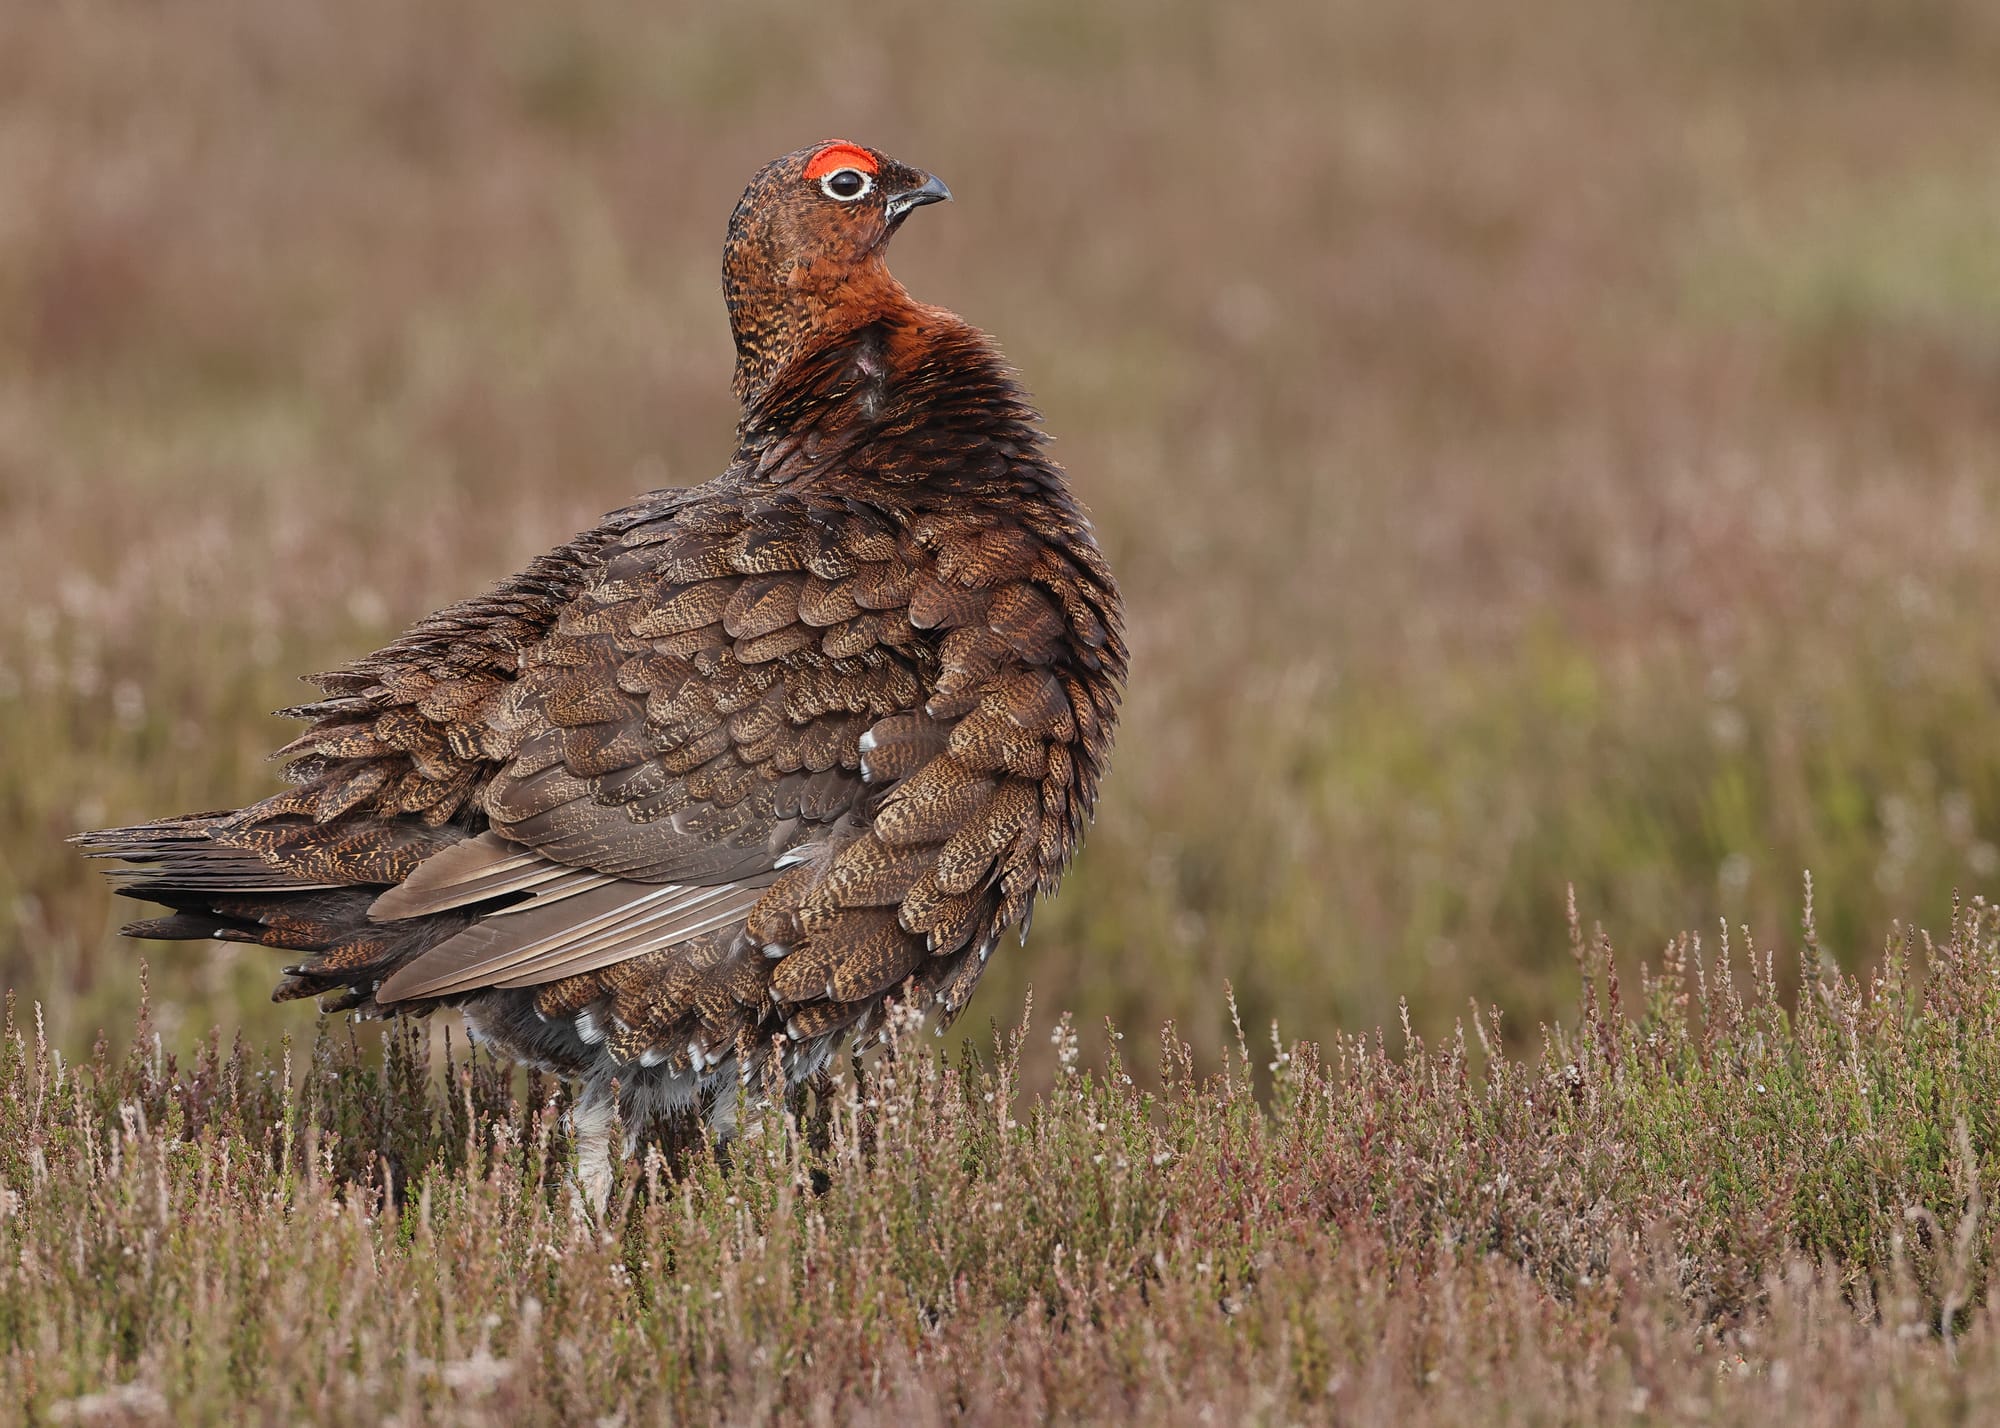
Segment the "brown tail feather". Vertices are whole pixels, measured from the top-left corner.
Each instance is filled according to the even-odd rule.
[[[192,893],[199,889],[242,891],[264,889],[295,890],[339,885],[302,876],[270,862],[256,848],[220,841],[215,836],[240,815],[234,812],[190,815],[143,824],[81,833],[71,839],[88,858],[115,860],[119,865],[105,871],[116,889],[152,900],[153,890]]]
[[[471,915],[455,911],[390,923],[371,921],[368,909],[389,883],[357,879],[348,884],[318,882],[274,864],[264,847],[233,841],[242,815],[222,812],[81,834],[73,840],[92,858],[117,859],[121,865],[107,871],[118,891],[174,910],[167,916],[135,921],[120,930],[128,937],[162,940],[213,940],[246,943],[312,954],[286,970],[272,997],[279,1001],[330,993],[340,994],[324,1009],[339,1010],[371,1003],[374,988],[401,965],[466,927]],[[393,830],[377,841],[410,842],[403,830]],[[461,835],[442,832],[432,836],[440,846]],[[330,841],[353,835],[330,827]]]

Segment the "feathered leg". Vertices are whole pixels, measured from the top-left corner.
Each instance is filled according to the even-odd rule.
[[[574,1153],[574,1167],[571,1188],[572,1209],[578,1220],[600,1219],[607,1208],[614,1175],[611,1149],[617,1100],[609,1088],[593,1083],[587,1085],[569,1114]]]

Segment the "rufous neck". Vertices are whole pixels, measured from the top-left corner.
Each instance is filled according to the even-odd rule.
[[[848,338],[868,326],[917,306],[877,254],[871,254],[858,266],[836,271],[810,261],[738,272],[725,265],[725,291],[737,355],[732,388],[747,412],[789,366]]]

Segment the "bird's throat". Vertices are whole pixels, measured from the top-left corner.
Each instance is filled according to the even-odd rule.
[[[725,289],[736,352],[733,389],[747,415],[793,368],[875,324],[917,313],[920,309],[877,254],[870,254],[858,263],[837,268],[806,262],[742,273],[725,270]]]

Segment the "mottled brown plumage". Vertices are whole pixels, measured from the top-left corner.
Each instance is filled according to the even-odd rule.
[[[887,271],[882,249],[910,208],[947,196],[938,181],[871,151],[837,143],[794,152],[760,171],[732,216],[723,268],[743,408],[735,459],[705,487],[652,493],[485,594],[427,617],[388,647],[316,680],[325,697],[290,713],[309,725],[286,749],[294,787],[249,808],[85,835],[88,852],[120,859],[118,886],[173,913],[126,929],[134,936],[246,940],[302,952],[274,994],[382,1014],[461,1006],[478,1033],[515,1057],[586,1081],[585,1105],[607,1114],[614,1079],[635,1133],[666,1117],[703,1112],[726,1129],[740,1077],[772,1093],[815,1074],[841,1036],[871,1028],[896,994],[959,1011],[999,937],[1055,888],[1096,802],[1126,663],[1117,589],[1020,388],[987,337],[948,312],[915,302]]]

